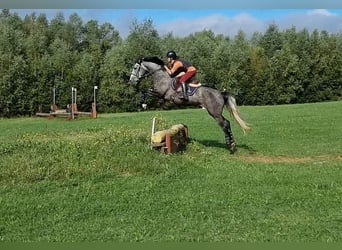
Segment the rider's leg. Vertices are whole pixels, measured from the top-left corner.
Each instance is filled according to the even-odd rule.
[[[188,100],[187,89],[187,82],[191,82],[190,81],[196,74],[196,70],[191,70],[193,71],[189,71],[185,73],[185,74],[181,76],[179,80],[181,83],[182,87],[183,97],[182,99]]]
[[[188,100],[187,90],[187,86],[185,82],[181,82],[182,90],[182,95],[183,93],[182,99]]]

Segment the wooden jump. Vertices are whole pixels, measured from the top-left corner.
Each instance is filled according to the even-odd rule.
[[[178,125],[174,125],[169,129],[158,131],[152,134],[151,139],[152,148],[157,149],[164,153],[173,153],[184,150],[185,149],[188,142],[188,128],[186,125],[182,124],[176,124]]]
[[[52,111],[48,113],[38,112],[37,111],[36,116],[43,117],[47,117],[50,119],[57,117],[65,117],[69,119],[73,119],[73,116],[89,116],[92,118],[97,118],[97,116],[96,107],[94,103],[92,103],[92,108],[91,112],[88,112],[78,111],[77,106],[78,105],[74,104],[72,106],[73,109],[57,109],[57,106],[54,104],[52,108],[53,109]]]

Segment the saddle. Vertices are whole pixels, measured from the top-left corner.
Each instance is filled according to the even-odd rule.
[[[187,95],[190,96],[194,95],[198,89],[198,88],[202,86],[200,82],[197,80],[193,80],[189,83],[187,83]],[[173,88],[177,93],[181,93],[182,92],[181,83],[176,80],[178,79],[173,79],[171,83],[172,90]]]

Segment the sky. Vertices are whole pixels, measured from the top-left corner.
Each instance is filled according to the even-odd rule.
[[[111,23],[116,30],[119,31],[121,37],[125,38],[129,33],[132,22],[136,20],[140,23],[147,19],[151,19],[155,28],[161,36],[171,32],[175,37],[185,37],[192,33],[205,30],[210,30],[217,34],[234,37],[240,29],[249,37],[255,32],[264,32],[271,23],[276,24],[280,30],[283,30],[295,26],[297,31],[301,30],[305,28],[311,31],[315,29],[321,30],[325,30],[331,33],[342,33],[342,9],[15,9],[10,12],[17,12],[21,17],[34,12],[37,14],[44,13],[50,21],[58,12],[63,13],[66,21],[71,14],[76,13],[81,17],[84,22],[91,20],[96,20],[101,24],[106,22]]]

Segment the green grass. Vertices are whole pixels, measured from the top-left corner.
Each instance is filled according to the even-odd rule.
[[[26,242],[51,241],[64,242],[99,241],[218,242],[340,242],[342,238],[342,173],[342,121],[341,102],[322,103],[295,105],[251,107],[240,107],[241,112],[254,129],[245,135],[228,114],[238,146],[238,152],[232,156],[225,147],[223,133],[211,117],[203,109],[189,109],[169,111],[113,114],[100,114],[98,119],[80,118],[70,122],[63,119],[30,118],[0,119],[0,242]],[[170,155],[162,154],[150,148],[150,135],[153,116],[157,116],[157,129],[164,129],[173,124],[183,123],[189,126],[190,140],[186,151]]]

